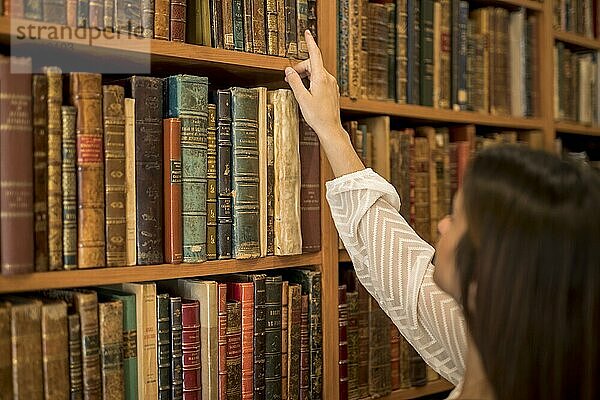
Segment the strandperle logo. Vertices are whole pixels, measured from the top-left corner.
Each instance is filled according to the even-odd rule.
[[[20,24],[12,28],[16,33],[15,38],[18,40],[71,40],[75,39],[82,40],[87,40],[88,45],[93,46],[94,41],[101,39],[106,40],[116,40],[129,39],[148,40],[142,36],[143,30],[141,26],[133,26],[130,21],[128,29],[116,31],[105,29],[83,27],[74,27],[63,25],[59,26],[53,25],[46,26],[38,23],[34,24]]]

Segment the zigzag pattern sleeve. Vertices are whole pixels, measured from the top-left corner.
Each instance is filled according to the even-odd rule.
[[[460,306],[433,282],[434,267],[431,263],[435,249],[419,237],[399,213],[400,199],[394,187],[369,168],[337,178],[327,183],[327,198],[337,230],[352,260],[358,278],[396,325],[404,336],[430,366],[446,379],[457,386],[464,374],[466,343],[465,322]]]

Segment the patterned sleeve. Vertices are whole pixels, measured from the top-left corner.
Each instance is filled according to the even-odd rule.
[[[456,386],[464,376],[466,343],[465,324],[461,309],[451,296],[440,290],[433,280],[434,267],[431,262],[435,249],[419,237],[399,213],[400,199],[394,187],[369,168],[327,182],[327,198],[337,230],[353,262],[357,277],[398,327],[403,335],[431,367]]]

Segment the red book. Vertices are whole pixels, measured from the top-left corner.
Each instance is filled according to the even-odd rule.
[[[318,137],[312,128],[301,117],[300,122],[300,141],[299,145],[301,168],[301,217],[302,249],[303,253],[320,251],[321,247],[320,204],[320,150]]]
[[[348,398],[348,347],[347,336],[348,314],[346,295],[346,285],[342,285],[338,287],[338,311],[339,339],[338,343],[339,353],[339,399],[343,400]]]
[[[300,376],[299,399],[302,400],[309,399],[310,395],[310,370],[309,359],[310,355],[309,324],[308,316],[309,302],[308,295],[301,295],[301,304],[300,341]]]
[[[217,288],[218,310],[218,393],[219,399],[227,399],[227,326],[228,322],[227,305],[227,283],[219,283]]]
[[[242,361],[242,400],[253,400],[253,353],[254,323],[254,286],[252,282],[245,282],[241,283],[235,282],[229,282],[227,285],[227,296],[228,300],[235,300],[241,302],[241,321],[242,329],[241,333]]]
[[[180,143],[181,139],[181,122],[179,118],[169,118],[163,120],[164,126],[163,132],[164,136],[163,168],[164,178],[163,184],[164,196],[164,217],[165,219],[164,228],[165,261],[168,263],[177,264],[182,262],[183,258],[182,225],[182,166],[181,147]]]
[[[183,300],[182,305],[182,349],[183,355],[182,359],[183,369],[183,396],[184,400],[201,400],[201,364],[200,341],[200,326],[199,303],[195,300]]]
[[[400,333],[398,329],[394,323],[390,323],[390,353],[391,385],[392,390],[397,390],[401,388],[400,381]]]

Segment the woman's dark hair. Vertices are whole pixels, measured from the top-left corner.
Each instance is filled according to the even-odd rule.
[[[484,368],[497,399],[594,399],[600,396],[600,186],[600,176],[594,170],[569,163],[549,154],[515,146],[498,146],[481,151],[471,162],[465,174],[463,189],[463,202],[468,228],[458,246],[456,257],[462,293],[462,301],[470,331],[481,355]],[[469,286],[476,284],[474,307],[468,308]]]

